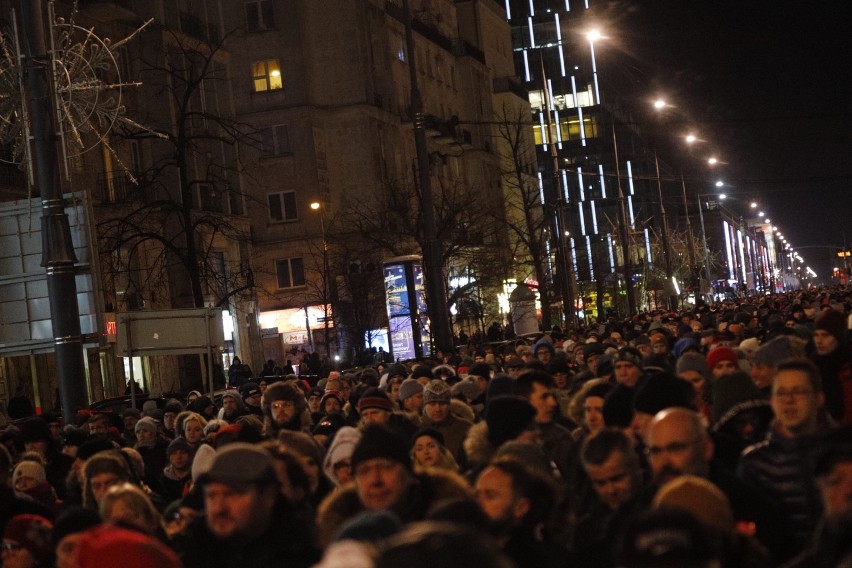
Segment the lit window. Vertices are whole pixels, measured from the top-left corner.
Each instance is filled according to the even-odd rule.
[[[278,289],[283,289],[301,287],[305,285],[305,278],[303,260],[302,258],[290,258],[286,259],[275,260],[275,264],[277,283]]]
[[[249,32],[273,29],[274,20],[273,17],[273,5],[272,0],[246,0],[245,4],[246,22],[246,27]]]
[[[280,68],[278,60],[265,60],[252,63],[252,70],[254,89],[255,92],[262,92],[272,90],[282,89],[283,85]]]
[[[292,191],[268,194],[269,215],[271,221],[276,222],[292,221],[298,218],[296,203],[296,193]]]

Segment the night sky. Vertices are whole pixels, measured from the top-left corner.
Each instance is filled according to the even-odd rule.
[[[704,143],[693,150],[697,157],[704,147],[724,161],[717,175],[731,185],[724,190],[739,199],[759,201],[793,246],[822,277],[830,268],[834,251],[812,246],[852,244],[852,35],[847,16],[852,7],[842,2],[765,1],[632,0],[621,3],[621,17],[610,11],[617,33],[623,37],[617,47],[646,69],[649,98],[659,90],[676,106],[672,137],[695,124]],[[717,174],[707,171],[708,182]]]

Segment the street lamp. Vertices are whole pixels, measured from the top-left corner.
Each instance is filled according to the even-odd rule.
[[[324,318],[323,316],[324,333],[326,357],[330,359],[330,344],[329,319],[329,289],[328,280],[330,276],[328,260],[328,245],[325,228],[325,212],[322,206],[319,202],[313,202],[309,204],[312,210],[320,212],[320,219],[322,240],[323,254],[322,297]]]

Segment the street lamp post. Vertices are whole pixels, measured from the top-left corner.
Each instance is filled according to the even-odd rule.
[[[322,286],[322,290],[324,335],[326,356],[330,362],[330,343],[329,318],[329,286],[328,282],[330,275],[328,259],[328,245],[325,227],[325,214],[324,210],[319,202],[312,202],[310,205],[311,209],[320,212],[320,220],[322,240],[322,261],[323,265]]]
[[[663,248],[664,262],[665,266],[666,282],[664,289],[671,287],[673,285],[672,278],[673,277],[669,242],[668,235],[668,224],[666,211],[662,191],[658,157],[655,148],[654,153],[658,197],[660,202],[661,222],[661,236]],[[678,299],[676,295],[672,294],[667,294],[669,309],[675,309],[678,303]]]

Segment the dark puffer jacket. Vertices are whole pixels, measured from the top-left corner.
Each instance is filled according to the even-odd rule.
[[[783,515],[796,541],[796,546],[800,549],[804,546],[822,514],[822,506],[820,496],[813,477],[813,468],[819,445],[819,435],[802,435],[794,438],[784,437],[775,426],[768,434],[766,440],[745,449],[741,457],[737,473],[748,484],[763,491]]]

